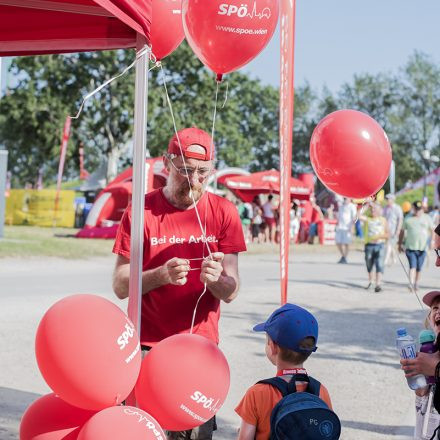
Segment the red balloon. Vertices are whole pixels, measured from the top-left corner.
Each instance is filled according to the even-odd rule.
[[[121,403],[129,394],[135,385],[140,370],[141,358],[139,338],[132,323],[116,305],[101,297],[93,295],[73,295],[58,301],[44,315],[37,330],[35,347],[38,366],[44,378],[52,390],[68,403],[81,408],[98,410]]]
[[[109,440],[166,440],[167,438],[161,427],[155,419],[145,412],[138,408],[127,406],[116,406],[103,410],[95,415],[84,425],[79,434],[78,440],[98,440],[102,439]]]
[[[355,110],[340,110],[329,114],[320,121],[313,131],[310,144],[310,158],[313,168],[321,182],[329,189],[340,195],[351,198],[363,198],[371,196],[378,192],[388,178],[392,157],[391,147],[387,136],[383,129],[376,121],[366,114]]]
[[[276,28],[279,12],[279,0],[230,0],[226,2],[222,0],[183,0],[182,5],[183,23],[186,39],[197,56],[205,65],[218,74],[228,73],[243,66],[257,56],[269,42]]]
[[[191,429],[204,423],[215,415],[222,405],[228,393],[230,381],[229,367],[226,359],[216,344],[202,336],[191,334],[180,334],[166,338],[152,348],[143,361],[139,378],[135,388],[135,394],[139,406],[153,416],[163,428],[172,431],[179,431]]]
[[[78,436],[80,429],[96,412],[75,407],[65,402],[55,394],[51,393],[40,398],[31,404],[25,412],[22,418],[20,426],[20,440],[76,440]]]
[[[170,54],[180,45],[184,38],[184,34],[182,22],[181,7],[181,0],[152,0],[152,21],[150,31],[150,39],[152,47],[152,51],[157,60],[161,60]]]

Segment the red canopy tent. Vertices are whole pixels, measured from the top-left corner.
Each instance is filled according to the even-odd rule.
[[[230,178],[226,179],[225,184],[236,196],[246,202],[251,202],[255,195],[263,193],[271,193],[280,194],[280,172],[276,170],[266,171],[256,172],[249,175]],[[308,200],[311,193],[311,189],[298,179],[291,177],[290,180],[290,197],[302,200]]]
[[[139,52],[149,44],[151,17],[151,0],[0,0],[0,56],[48,54],[123,48],[137,48],[135,97],[133,181],[131,252],[130,267],[130,288],[128,314],[138,330],[140,322],[140,302],[142,259],[145,167],[143,165],[146,154],[146,122],[148,83],[148,51]]]

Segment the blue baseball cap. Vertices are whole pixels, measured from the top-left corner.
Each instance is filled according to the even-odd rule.
[[[307,353],[316,351],[318,338],[318,324],[314,316],[309,312],[303,308],[293,304],[287,303],[274,311],[267,320],[266,322],[258,324],[252,329],[256,332],[263,331],[267,333],[274,342],[282,347],[298,352]],[[310,350],[300,348],[299,344],[305,337],[313,337],[315,341],[315,347]]]

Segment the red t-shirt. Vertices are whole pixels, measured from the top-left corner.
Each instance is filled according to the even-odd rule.
[[[143,259],[143,271],[158,267],[174,257],[188,259],[205,257],[209,255],[207,247],[202,241],[202,235],[195,209],[181,210],[169,204],[161,189],[148,193],[145,197],[144,244]],[[187,284],[180,286],[168,284],[142,295],[141,322],[141,344],[151,346],[165,338],[178,333],[186,333],[190,331],[194,309],[204,287],[200,280],[200,267],[203,260],[194,260],[190,262],[190,267],[199,269],[189,271]],[[206,237],[211,252],[219,251],[228,254],[246,251],[241,222],[237,210],[231,202],[207,191],[198,202],[197,207],[204,228],[206,219]],[[193,333],[200,334],[218,343],[218,322],[220,315],[219,300],[207,291],[198,304]],[[129,205],[122,218],[113,249],[114,253],[130,258],[131,205]]]

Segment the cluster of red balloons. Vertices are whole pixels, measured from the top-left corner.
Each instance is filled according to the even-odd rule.
[[[229,367],[223,354],[213,342],[201,336],[186,334],[176,335],[165,339],[153,347],[143,361],[141,360],[140,341],[134,326],[124,313],[113,303],[101,297],[93,295],[73,295],[58,301],[43,316],[37,330],[35,348],[38,366],[45,380],[54,392],[35,401],[24,413],[20,427],[20,440],[94,440],[101,438],[116,440],[127,437],[132,440],[167,439],[162,429],[181,430],[194,428],[214,416],[225,400],[229,387]],[[120,405],[134,389],[141,409]],[[213,374],[217,381],[212,381]]]
[[[276,28],[279,12],[279,0],[230,0],[226,3],[222,0],[153,0],[152,5],[151,41],[153,53],[158,60],[163,59],[177,48],[185,37],[196,55],[203,63],[220,77],[224,74],[240,68],[257,56],[264,48],[271,39]]]
[[[323,184],[329,189],[340,195],[350,198],[361,199],[375,195],[383,186],[389,175],[392,158],[391,147],[386,133],[376,121],[365,113],[353,110],[340,110],[329,114],[318,123],[313,132],[310,143],[310,159],[315,172]]]

